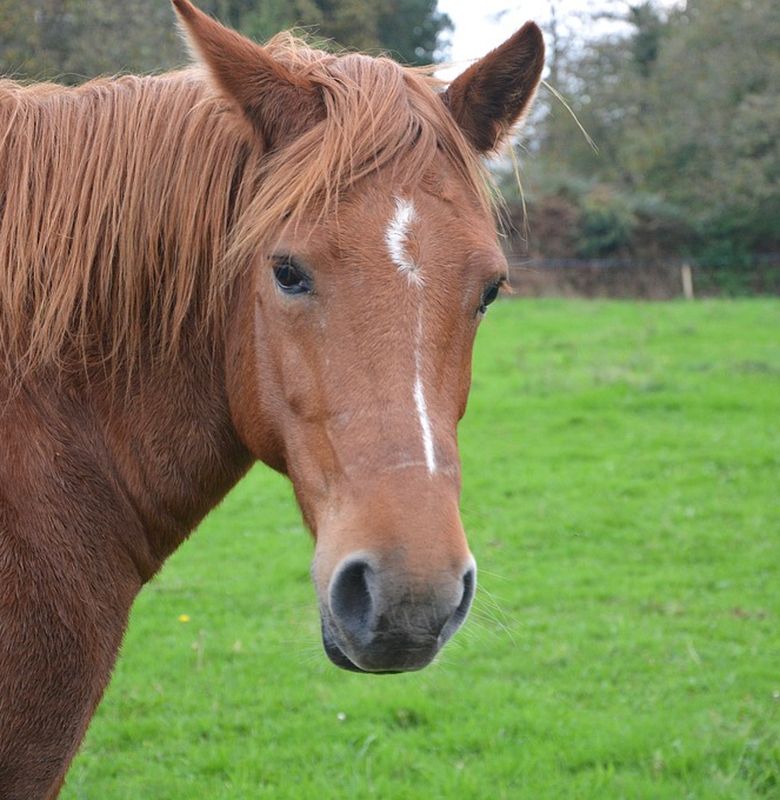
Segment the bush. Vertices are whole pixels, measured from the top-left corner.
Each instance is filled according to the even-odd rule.
[[[581,234],[578,247],[578,255],[587,258],[601,258],[616,255],[629,248],[636,222],[635,217],[629,203],[607,185],[598,185],[583,198]]]

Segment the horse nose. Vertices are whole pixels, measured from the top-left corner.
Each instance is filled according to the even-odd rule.
[[[444,625],[441,634],[443,644],[453,635],[466,619],[473,599],[476,586],[476,567],[473,560],[462,576],[462,590],[460,600],[454,611]]]
[[[369,629],[374,615],[375,603],[373,595],[376,594],[375,581],[375,570],[367,560],[357,559],[343,563],[334,576],[330,590],[330,608],[335,621],[344,632],[358,639],[362,638]],[[374,585],[373,593],[370,585]]]
[[[476,585],[476,570],[472,560],[458,573],[426,583],[418,578],[413,586],[408,578],[391,569],[381,569],[375,559],[368,557],[346,558],[336,569],[330,584],[329,599],[330,620],[337,644],[357,666],[370,671],[418,669],[428,663],[465,620],[473,598]]]

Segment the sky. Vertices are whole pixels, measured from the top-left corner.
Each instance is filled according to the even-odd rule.
[[[465,61],[479,57],[499,44],[527,20],[532,19],[540,23],[548,20],[549,8],[549,0],[527,0],[521,6],[509,0],[438,0],[438,10],[448,14],[456,27],[451,35],[451,61]],[[569,1],[567,6],[584,4]]]
[[[521,2],[514,0],[438,0],[438,10],[447,13],[453,21],[454,29],[451,35],[450,61],[463,67],[464,63],[482,56],[505,40],[527,20],[533,20],[542,25],[550,19],[552,0],[525,0]],[[556,0],[555,4],[557,17],[563,27],[581,32],[583,36],[587,35],[586,25],[592,30],[592,23],[586,22],[582,15],[607,6],[619,9],[620,3],[615,0]],[[455,68],[452,76],[449,71],[441,71],[442,77],[452,77],[460,71]],[[675,0],[661,0],[660,4],[666,6],[674,4]]]

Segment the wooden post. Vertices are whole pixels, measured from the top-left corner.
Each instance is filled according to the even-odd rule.
[[[690,265],[688,263],[684,263],[681,267],[681,275],[684,297],[688,300],[694,300],[694,292],[692,272]]]

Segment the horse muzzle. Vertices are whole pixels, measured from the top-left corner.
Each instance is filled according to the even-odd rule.
[[[320,600],[324,651],[334,664],[344,669],[361,672],[388,673],[418,670],[428,665],[461,625],[467,616],[476,589],[476,566],[471,556],[459,569],[442,571],[427,576],[422,570],[409,574],[383,565],[380,559],[366,552],[344,558],[333,572],[325,597]]]

